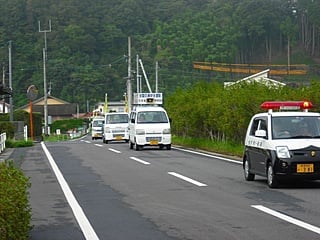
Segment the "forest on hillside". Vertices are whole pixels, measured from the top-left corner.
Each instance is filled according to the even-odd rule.
[[[46,77],[51,95],[72,103],[79,103],[81,113],[91,109],[98,102],[103,100],[106,92],[110,100],[121,100],[125,92],[128,73],[128,36],[131,38],[132,56],[131,54],[133,80],[135,80],[136,54],[142,59],[149,80],[154,89],[155,63],[159,63],[158,75],[160,91],[167,95],[179,88],[187,88],[201,80],[212,82],[221,80],[227,80],[232,76],[213,72],[203,72],[192,68],[192,61],[201,61],[231,63],[277,63],[279,55],[286,55],[288,50],[288,42],[292,53],[291,62],[299,64],[316,64],[308,59],[320,57],[320,14],[320,2],[309,0],[135,0],[4,0],[0,0],[0,63],[3,70],[3,82],[8,85],[8,43],[12,43],[12,68],[13,102],[15,108],[28,103],[26,92],[29,85],[36,85],[39,89],[39,97],[43,96],[43,52],[46,37]],[[301,55],[294,56],[298,49],[301,50]],[[51,31],[44,33],[48,28],[51,21]],[[132,81],[134,90],[136,81]]]

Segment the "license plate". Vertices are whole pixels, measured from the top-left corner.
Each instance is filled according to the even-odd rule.
[[[150,140],[150,145],[158,145],[158,140]]]
[[[122,136],[116,136],[115,139],[118,140],[122,140]]]
[[[297,173],[313,173],[314,171],[314,165],[312,164],[297,164]]]

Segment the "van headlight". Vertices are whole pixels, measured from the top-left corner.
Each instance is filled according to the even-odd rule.
[[[163,129],[163,134],[170,134],[171,133],[171,129],[169,128],[165,129]]]
[[[280,146],[276,147],[276,153],[278,158],[290,158],[290,154],[289,150],[287,146]]]
[[[136,135],[144,135],[145,134],[145,130],[143,129],[136,129]]]

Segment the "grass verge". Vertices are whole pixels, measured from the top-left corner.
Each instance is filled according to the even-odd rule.
[[[214,141],[207,139],[197,139],[193,138],[185,137],[172,136],[172,142],[174,145],[178,145],[191,148],[198,149],[221,154],[229,155],[233,156],[242,157],[244,148],[243,144],[240,144],[229,142]]]

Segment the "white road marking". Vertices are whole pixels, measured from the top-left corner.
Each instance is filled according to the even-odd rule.
[[[268,208],[261,205],[252,205],[250,206],[266,213],[281,219],[285,221],[289,222],[298,226],[319,234],[320,234],[320,228],[304,222],[291,217],[273,210]]]
[[[212,158],[216,158],[224,161],[240,164],[242,164],[242,161],[234,160],[227,158],[214,155],[204,153],[191,150],[181,148],[177,148],[173,147],[173,148],[178,150],[181,151],[187,152],[199,155],[208,157]]]
[[[55,162],[52,156],[45,145],[44,142],[41,142],[42,147],[56,176],[59,183],[67,200],[80,227],[84,235],[87,240],[99,240],[99,239],[83,211],[81,207],[74,196],[69,186]]]
[[[207,186],[206,184],[202,183],[187,177],[177,173],[173,172],[168,172],[168,174],[176,177],[191,183],[198,186],[203,187],[203,186]]]
[[[85,143],[89,143],[90,144],[92,142],[88,141],[84,141]]]
[[[116,153],[120,153],[122,152],[115,149],[111,148],[107,149],[109,150]]]
[[[134,157],[130,157],[130,159],[134,160],[145,165],[149,165],[150,163],[142,160],[138,158]]]
[[[93,144],[98,147],[103,147],[103,145],[99,144]]]

